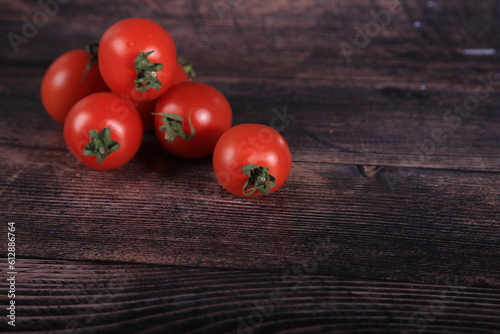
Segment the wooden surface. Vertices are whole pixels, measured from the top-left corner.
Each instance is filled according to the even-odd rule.
[[[386,10],[392,1],[236,1],[121,1],[96,3],[76,0],[60,6],[57,14],[15,53],[6,36],[10,32],[21,34],[24,17],[31,19],[40,8],[34,3],[0,1],[0,201],[2,240],[1,290],[7,291],[7,222],[16,222],[17,310],[16,328],[8,327],[2,313],[2,330],[25,333],[278,333],[500,333],[500,72],[498,68],[500,56],[490,51],[500,48],[498,21],[499,1],[401,1],[400,10],[390,16],[390,23],[347,61],[338,45],[355,43],[356,28],[364,30],[373,17],[369,12]],[[95,39],[113,22],[133,15],[153,19],[169,30],[178,45],[179,54],[193,62],[200,80],[215,86],[225,94],[234,110],[234,123],[250,122],[279,125],[292,150],[293,169],[287,184],[273,196],[251,200],[235,198],[222,189],[211,173],[211,158],[194,161],[179,160],[165,153],[151,133],[146,134],[140,152],[129,165],[111,172],[92,171],[78,164],[64,146],[61,127],[43,111],[38,91],[45,68],[60,54]],[[484,96],[470,113],[454,106],[474,102],[478,89]],[[0,295],[3,311],[9,301],[5,292]],[[288,115],[280,124],[279,115]]]

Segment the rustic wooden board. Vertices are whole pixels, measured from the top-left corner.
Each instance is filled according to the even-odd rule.
[[[271,80],[265,83],[258,79],[241,80],[232,78],[208,77],[203,81],[215,86],[227,96],[234,111],[234,123],[254,122],[273,126],[282,131],[291,146],[294,161],[411,167],[444,168],[469,170],[500,171],[500,155],[498,149],[500,142],[500,116],[497,107],[500,103],[500,94],[493,93],[490,98],[481,102],[476,111],[459,113],[446,113],[456,103],[461,103],[473,93],[475,86],[471,85],[469,91],[458,92],[447,89],[428,89],[422,91],[409,88],[371,87],[332,87],[329,83],[310,80],[294,83],[285,80]],[[25,79],[0,87],[0,94],[3,98],[0,144],[32,147],[66,149],[61,137],[62,127],[53,121],[44,111],[39,98],[39,86],[45,68],[37,67],[10,67],[2,70],[5,77],[18,75]],[[21,120],[17,117],[21,109],[25,117]]]
[[[16,221],[19,291],[19,332],[93,332],[209,333],[238,332],[239,320],[260,309],[253,303],[267,300],[270,292],[283,288],[285,302],[260,324],[247,329],[247,333],[371,332],[376,333],[499,333],[500,172],[500,98],[498,1],[401,1],[401,10],[390,16],[390,22],[347,60],[339,45],[355,45],[357,31],[374,20],[372,12],[383,13],[392,0],[359,0],[241,1],[237,0],[92,2],[75,0],[59,7],[57,14],[14,54],[6,34],[22,31],[24,16],[29,20],[41,9],[37,3],[0,1],[0,214],[4,222]],[[77,163],[64,146],[61,127],[45,115],[38,95],[42,74],[53,59],[62,53],[96,39],[115,21],[132,16],[148,17],[167,27],[177,42],[180,55],[194,62],[199,80],[213,85],[225,94],[233,107],[235,123],[253,122],[277,126],[289,142],[293,156],[293,171],[283,189],[268,198],[249,200],[235,198],[219,187],[212,174],[210,157],[193,163],[167,155],[149,132],[139,153],[129,165],[112,172],[91,171]],[[306,283],[295,289],[281,279],[284,273],[307,272]],[[443,298],[443,292],[458,290],[457,298]],[[1,265],[1,280],[5,286],[6,269]],[[6,256],[6,243],[1,241],[0,254]],[[469,111],[455,107],[468,103]]]
[[[369,3],[363,0],[348,1],[306,0],[295,2],[276,0],[271,4],[260,1],[221,0],[187,1],[122,1],[105,4],[74,0],[69,5],[60,6],[59,11],[27,44],[21,44],[16,55],[6,38],[0,40],[0,58],[13,62],[47,64],[64,51],[79,47],[91,40],[99,39],[105,29],[118,19],[133,16],[143,16],[153,19],[168,28],[179,45],[179,54],[190,59],[204,73],[211,76],[258,77],[265,81],[271,78],[285,78],[298,81],[308,78],[326,80],[330,83],[402,85],[412,84],[416,87],[433,83],[443,87],[477,82],[477,76],[482,73],[492,74],[497,70],[498,54],[483,57],[463,55],[464,50],[480,48],[495,48],[499,46],[498,27],[496,23],[499,9],[496,0],[477,1],[472,7],[459,0],[448,1],[428,9],[424,0],[405,0],[397,13],[391,15],[389,24],[372,37],[347,63],[339,45],[343,42],[355,46],[356,28],[365,31],[365,26],[374,19],[372,12],[386,11],[392,0],[376,0]],[[1,36],[11,31],[20,33],[23,25],[22,17],[32,18],[38,7],[20,2],[4,3]],[[219,17],[214,4],[226,4],[223,19]],[[420,22],[420,27],[415,29],[415,22]]]
[[[144,333],[284,333],[345,333],[352,332],[375,333],[492,333],[500,330],[500,290],[466,285],[459,280],[452,280],[441,285],[412,284],[374,280],[346,279],[330,276],[309,275],[300,277],[285,277],[284,272],[275,274],[243,271],[222,271],[210,269],[105,263],[24,259],[18,262],[18,283],[22,288],[22,294],[16,299],[22,313],[15,332],[64,333],[109,333],[113,332]]]
[[[319,265],[318,273],[362,277],[384,278],[417,281],[456,277],[476,283],[498,284],[497,262],[500,230],[498,208],[500,179],[497,173],[480,173],[444,170],[387,168],[370,178],[362,177],[355,166],[301,162],[294,162],[292,174],[284,188],[273,196],[255,200],[239,199],[224,191],[211,176],[211,159],[194,162],[175,160],[162,154],[161,149],[151,137],[149,143],[129,166],[106,173],[88,170],[80,165],[63,165],[70,157],[66,151],[34,148],[2,148],[3,156],[17,156],[22,165],[10,160],[11,166],[1,162],[1,179],[7,184],[2,193],[2,214],[18,224],[19,231],[27,241],[19,244],[19,253],[31,257],[77,259],[96,259],[150,263],[271,270],[284,267],[289,263],[298,264],[313,256],[317,243],[327,239],[332,256]],[[410,174],[401,178],[400,171]]]
[[[389,10],[391,1],[375,1],[369,6],[360,0],[346,4],[323,1],[301,1],[295,4],[283,0],[264,5],[258,2],[216,1],[179,1],[166,4],[150,1],[149,6],[137,1],[92,6],[83,0],[59,7],[59,12],[26,44],[20,44],[18,54],[14,53],[6,38],[1,40],[0,59],[20,66],[0,68],[2,77],[22,76],[24,80],[0,84],[0,95],[14,98],[8,105],[14,108],[33,99],[34,104],[23,108],[38,113],[42,112],[36,96],[44,68],[61,53],[99,38],[105,28],[120,18],[141,13],[167,26],[179,45],[179,53],[192,61],[198,69],[199,79],[215,85],[227,95],[235,110],[237,122],[253,121],[268,124],[275,116],[273,110],[286,108],[294,118],[287,128],[299,132],[289,139],[297,142],[296,155],[300,160],[337,163],[455,168],[498,171],[500,157],[497,150],[499,134],[497,105],[500,80],[496,72],[499,56],[467,56],[459,51],[481,48],[494,49],[499,43],[495,15],[499,9],[495,1],[480,1],[472,8],[457,0],[429,7],[421,1],[404,1],[397,12],[391,15],[389,24],[371,39],[369,44],[351,56],[351,63],[347,63],[339,45],[343,42],[355,47],[356,27],[365,32],[365,25],[374,20],[373,12],[381,13]],[[22,17],[30,18],[38,8],[13,2],[7,6],[1,32],[22,32]],[[455,104],[474,103],[476,87],[489,96],[467,111],[447,113],[448,109],[456,110]],[[25,130],[35,132],[51,128],[46,120],[33,116],[38,128]],[[13,127],[6,137],[15,138],[24,133]],[[27,140],[48,143],[36,136]],[[4,120],[11,128],[15,120]],[[481,86],[484,81],[490,82],[491,86]],[[224,12],[222,20],[216,8]],[[416,29],[414,22],[421,22]]]

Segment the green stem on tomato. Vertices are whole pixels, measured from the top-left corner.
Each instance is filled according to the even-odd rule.
[[[181,65],[184,71],[188,76],[190,81],[192,81],[196,76],[196,74],[194,70],[192,65],[186,60],[181,58],[178,58],[178,61]]]
[[[134,63],[135,70],[137,74],[137,78],[135,81],[137,91],[143,93],[150,89],[154,89],[157,90],[161,88],[162,84],[157,77],[157,72],[163,70],[164,66],[160,63],[153,63],[149,61],[147,57],[152,54],[154,50],[147,52],[139,52],[137,57],[135,58]]]
[[[87,63],[83,75],[82,81],[85,83],[85,79],[93,64],[97,62],[98,58],[98,54],[97,50],[99,45],[99,41],[94,41],[84,46],[85,51],[89,53],[91,57]]]
[[[99,132],[93,129],[89,131],[90,140],[89,144],[85,147],[83,151],[84,155],[88,156],[92,155],[96,156],[99,164],[102,164],[107,156],[120,148],[120,144],[110,138],[111,132],[110,128],[104,128]]]
[[[182,128],[184,121],[183,117],[177,114],[171,113],[158,113],[152,114],[162,116],[163,125],[159,127],[160,132],[161,131],[165,132],[164,138],[169,142],[173,142],[176,137],[180,137],[186,140],[192,140],[195,136],[195,130],[190,119],[191,109],[188,118],[188,122],[190,129],[191,135],[187,135]]]
[[[255,164],[250,164],[242,167],[243,173],[249,176],[245,184],[242,189],[242,193],[246,196],[252,196],[256,191],[260,191],[263,195],[267,195],[270,191],[276,184],[276,178],[269,173],[268,167],[263,166],[259,166]]]

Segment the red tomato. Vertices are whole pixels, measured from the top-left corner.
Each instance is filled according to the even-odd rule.
[[[159,25],[147,19],[135,18],[129,18],[116,23],[107,29],[101,38],[99,50],[99,67],[106,84],[116,93],[127,100],[140,101],[153,100],[163,94],[171,85],[176,73],[177,65],[176,51],[173,39],[168,32]]]
[[[153,100],[138,102],[136,104],[136,108],[139,112],[141,116],[143,123],[145,131],[154,130],[154,119],[153,112],[154,114],[156,104],[159,98]],[[176,74],[172,83],[172,87],[173,86],[179,83],[190,81],[190,76],[186,72],[182,64],[178,63]]]
[[[212,154],[218,139],[232,124],[232,113],[230,105],[222,93],[213,87],[200,82],[184,82],[171,87],[157,102],[155,110],[155,129],[157,137],[165,149],[169,152],[180,157],[191,159],[201,158]]]
[[[253,197],[260,196],[276,192],[285,182],[289,175],[291,168],[291,154],[287,142],[277,131],[268,126],[257,124],[241,124],[233,127],[226,131],[219,139],[213,153],[213,166],[216,177],[224,188],[235,195]]]
[[[192,78],[186,71],[183,64],[181,64],[181,61],[185,63],[185,61],[179,59],[179,61],[177,64],[176,74],[172,83],[172,86],[176,84],[188,81],[190,81]]]
[[[131,160],[138,150],[142,141],[143,129],[141,119],[137,110],[131,107],[129,103],[112,93],[105,92],[90,95],[82,99],[72,108],[67,117],[64,126],[64,137],[69,150],[84,164],[92,169],[101,170],[108,170],[118,168]]]
[[[84,97],[95,92],[110,91],[101,76],[97,63],[93,63],[86,74],[85,71],[88,63],[92,57],[90,53],[84,50],[73,50],[63,54],[54,61],[47,70],[42,80],[41,89],[41,95],[42,103],[46,111],[53,119],[62,124],[73,105]]]
[[[141,117],[143,125],[145,131],[153,130],[154,128],[154,116],[153,116],[155,109],[156,104],[159,99],[158,97],[157,99],[146,101],[139,102],[135,103],[135,107],[139,113]],[[134,105],[133,101],[131,105]]]

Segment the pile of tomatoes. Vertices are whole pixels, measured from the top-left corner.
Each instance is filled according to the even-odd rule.
[[[188,159],[196,159],[212,155],[214,172],[221,185],[236,196],[260,196],[276,192],[287,180],[291,167],[291,154],[285,139],[276,131],[270,127],[258,124],[241,124],[232,127],[232,112],[231,107],[224,95],[212,86],[192,80],[194,73],[190,65],[177,57],[175,44],[170,34],[162,27],[151,20],[139,18],[129,18],[115,23],[106,30],[98,43],[92,43],[83,50],[72,50],[62,55],[53,62],[44,75],[41,87],[42,102],[49,115],[64,126],[64,139],[71,153],[85,165],[95,170],[110,170],[123,166],[133,158],[140,148],[144,131],[154,130],[161,145],[171,154]]]

